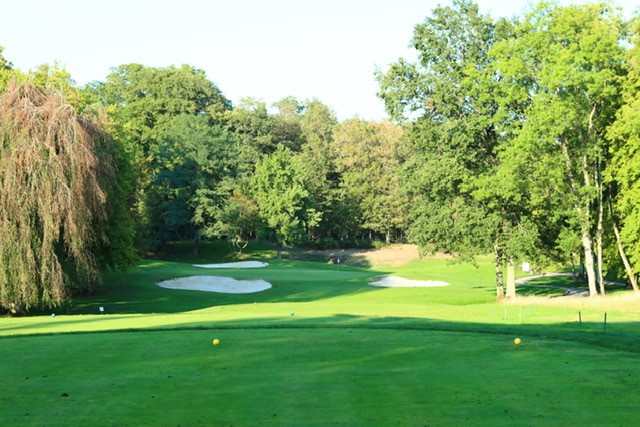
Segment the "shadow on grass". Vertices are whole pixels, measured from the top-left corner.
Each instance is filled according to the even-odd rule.
[[[566,291],[554,287],[550,287],[542,285],[530,284],[523,285],[518,285],[517,290],[517,296],[529,296],[552,297],[557,297],[566,295]]]
[[[306,249],[292,249],[285,252],[287,258],[302,261],[311,261],[334,265],[338,265],[365,268],[371,268],[372,266],[371,262],[361,253],[365,250],[356,250],[359,252],[354,254],[354,249],[315,250]]]
[[[588,291],[588,284],[584,280],[571,276],[551,276],[541,277],[527,281],[526,284],[519,284],[517,290],[518,295],[525,296],[530,296],[557,297],[567,295],[569,290],[575,289],[576,290]],[[605,282],[605,294],[613,294],[622,291],[626,291],[626,286],[620,284],[615,282]]]
[[[448,321],[439,319],[395,317],[370,317],[347,314],[339,314],[328,317],[317,317],[309,318],[284,316],[257,320],[251,319],[216,322],[201,322],[185,323],[175,328],[158,328],[153,330],[209,329],[214,330],[237,329],[345,329],[443,331],[441,332],[508,335],[510,343],[514,337],[520,337],[526,343],[534,338],[549,340],[564,340],[640,354],[640,322],[616,322],[607,324],[606,333],[602,322],[566,322],[551,324],[509,324]]]
[[[309,302],[346,296],[350,297],[373,292],[388,292],[385,288],[372,287],[367,284],[391,273],[392,268],[375,270],[335,263],[286,259],[275,259],[275,250],[264,244],[252,243],[242,259],[266,261],[269,267],[249,269],[208,269],[196,267],[192,264],[216,263],[239,260],[230,253],[228,246],[219,242],[202,245],[198,256],[193,256],[193,246],[191,242],[179,242],[167,246],[165,255],[179,261],[164,261],[159,258],[144,260],[127,274],[110,271],[104,275],[103,286],[99,287],[90,295],[79,295],[68,301],[65,306],[56,309],[58,314],[98,314],[101,306],[107,314],[181,313],[212,307],[240,304],[289,302]],[[481,269],[460,265],[445,265],[439,260],[419,260],[405,266],[399,271],[392,272],[408,278],[422,279],[427,274],[429,279],[451,281],[453,286],[425,291],[399,290],[394,294],[416,300],[454,305],[463,305],[493,302],[495,290],[492,284],[492,266],[488,265]],[[166,280],[200,275],[229,277],[241,280],[261,279],[270,282],[273,287],[263,292],[248,294],[232,294],[166,289],[158,287],[157,283]],[[34,311],[29,314],[51,314],[50,310]]]
[[[512,343],[515,337],[520,337],[526,347],[535,343],[535,339],[572,341],[605,348],[640,354],[640,322],[609,322],[605,329],[602,322],[593,321],[583,322],[565,322],[548,324],[521,323],[517,324],[464,322],[425,318],[418,318],[391,316],[363,316],[344,313],[323,317],[304,317],[304,315],[274,317],[255,319],[242,319],[221,321],[207,320],[142,327],[109,327],[109,321],[118,322],[122,319],[136,316],[98,317],[89,318],[81,317],[64,320],[67,325],[79,325],[89,322],[108,322],[99,330],[85,331],[47,332],[45,322],[16,327],[11,329],[41,329],[45,326],[44,330],[32,333],[26,332],[10,335],[0,336],[0,340],[31,336],[128,333],[156,333],[174,331],[207,330],[215,331],[234,330],[326,330],[368,330],[433,331],[508,336],[506,343]],[[60,322],[51,323],[59,326]]]
[[[138,317],[136,316],[129,316],[107,317],[109,316],[102,317],[96,316],[94,317],[79,316],[75,317],[68,317],[63,320],[58,317],[57,319],[53,321],[47,318],[41,322],[30,323],[16,326],[15,325],[5,328],[0,328],[0,331],[15,331],[27,329],[39,329],[44,331],[43,334],[53,334],[62,333],[58,331],[56,332],[53,331],[49,332],[45,331],[50,328],[53,329],[58,329],[62,326],[76,325],[92,323],[107,323],[111,321],[115,321],[119,322],[123,319],[130,319]],[[32,335],[41,335],[39,333]],[[27,333],[26,336],[31,335]]]
[[[147,254],[147,259],[161,260],[169,260],[177,262],[192,263],[201,263],[210,262],[210,260],[216,260],[216,262],[229,262],[238,260],[238,256],[233,250],[232,245],[227,242],[220,241],[218,242],[202,242],[196,246],[193,241],[179,241],[167,243],[156,251]],[[250,246],[252,251],[258,253],[267,249],[260,244],[255,243]]]
[[[95,290],[93,295],[76,297],[62,310],[68,314],[97,314],[101,306],[109,314],[158,313],[175,313],[191,311],[216,306],[253,303],[308,302],[331,298],[379,291],[380,289],[367,284],[375,278],[389,274],[383,271],[370,271],[353,267],[289,260],[268,260],[269,267],[254,269],[205,269],[186,264],[152,260],[146,260],[138,268],[128,274],[110,273],[104,279],[105,285]],[[231,277],[241,280],[263,279],[272,284],[272,288],[261,292],[246,294],[231,294],[197,291],[166,289],[157,286],[158,282],[170,279],[198,275]]]
[[[188,263],[231,262],[244,260],[250,258],[277,259],[277,249],[274,244],[266,242],[250,242],[239,255],[234,249],[232,245],[225,241],[207,242],[202,242],[196,246],[192,241],[169,242],[156,252],[148,254],[147,258],[149,259]],[[294,247],[286,247],[281,251],[284,260],[308,261],[327,264],[336,264],[340,258],[340,264],[365,268],[370,268],[371,264],[364,256],[353,254],[348,250],[340,249],[330,250],[317,250]]]

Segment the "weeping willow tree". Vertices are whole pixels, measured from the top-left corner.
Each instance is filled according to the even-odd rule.
[[[0,96],[0,306],[15,314],[33,307],[51,307],[60,305],[73,290],[90,287],[98,281],[98,265],[93,252],[101,238],[96,231],[106,218],[106,200],[105,183],[112,179],[114,174],[108,154],[105,135],[97,121],[80,115],[66,102],[63,96],[46,89],[39,89],[28,83],[18,84],[12,83]]]

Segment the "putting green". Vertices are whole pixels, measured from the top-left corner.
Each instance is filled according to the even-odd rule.
[[[316,329],[231,329],[69,334],[0,338],[0,375],[6,385],[0,389],[0,425],[303,425],[590,425],[631,425],[637,421],[637,403],[633,400],[640,378],[637,366],[637,355],[568,341],[523,337],[523,344],[517,347],[508,335],[407,330],[320,328]],[[212,338],[220,338],[221,344],[214,348]]]

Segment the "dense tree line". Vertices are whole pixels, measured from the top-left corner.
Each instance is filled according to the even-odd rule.
[[[329,107],[316,100],[301,101],[288,96],[270,106],[256,99],[244,99],[235,108],[203,71],[191,66],[154,68],[131,63],[114,68],[104,81],[78,87],[63,67],[44,65],[24,74],[0,55],[0,90],[5,100],[0,125],[3,195],[0,208],[4,241],[14,241],[14,245],[3,245],[0,273],[0,306],[16,312],[41,305],[57,305],[74,292],[90,292],[99,280],[98,272],[106,268],[126,268],[150,252],[161,250],[169,241],[193,239],[195,250],[202,239],[225,239],[240,252],[250,239],[271,239],[277,246],[304,244],[325,248],[368,244],[372,239],[401,240],[404,224],[398,185],[398,150],[404,133],[399,125],[352,119],[340,124]],[[91,172],[73,170],[83,164],[75,156],[59,160],[60,170],[50,168],[50,144],[58,144],[53,151],[91,156]],[[57,108],[70,113],[58,122],[65,136],[49,142],[50,116]],[[61,209],[63,201],[71,203],[65,211],[51,220],[43,206],[49,204]],[[44,186],[56,184],[57,193],[48,194],[31,184],[37,176]],[[13,166],[38,159],[34,167],[18,169],[23,174],[16,179]],[[41,119],[24,123],[16,120],[15,114],[33,115]],[[66,187],[74,189],[73,198],[64,199]],[[77,142],[79,126],[90,126]],[[34,237],[22,230],[33,226]],[[19,112],[25,104],[33,110]],[[11,267],[18,263],[25,271]],[[86,147],[77,152],[78,143]],[[75,180],[65,186],[65,179]],[[77,181],[83,175],[88,181]]]
[[[515,296],[513,269],[517,261],[530,260],[542,265],[555,260],[581,264],[592,296],[604,292],[604,274],[617,271],[626,276],[631,286],[638,291],[634,266],[637,262],[637,169],[634,164],[638,130],[637,107],[638,21],[631,27],[609,3],[563,6],[542,2],[521,18],[495,20],[479,13],[477,4],[467,0],[457,0],[449,7],[440,7],[415,30],[412,44],[419,54],[417,63],[400,60],[378,76],[388,111],[397,121],[414,118],[408,139],[409,158],[404,167],[405,186],[411,199],[409,235],[413,240],[434,249],[470,256],[494,252],[498,298],[505,296],[502,274],[504,264],[508,270],[506,297]]]
[[[540,266],[556,261],[582,266],[591,294],[604,293],[604,275],[609,272],[621,273],[637,291],[635,265],[640,262],[637,154],[640,137],[639,21],[626,22],[608,3],[564,7],[543,2],[519,18],[495,20],[481,13],[471,0],[454,0],[451,6],[437,8],[415,28],[412,44],[419,58],[414,63],[401,59],[377,75],[381,96],[394,122],[375,122],[354,118],[339,122],[330,107],[318,101],[286,97],[272,105],[248,97],[234,106],[202,70],[188,65],[157,68],[130,63],[113,68],[105,80],[78,87],[65,69],[57,65],[44,65],[24,74],[0,54],[0,87],[2,102],[0,129],[1,194],[0,217],[3,243],[24,236],[21,244],[2,245],[0,264],[0,307],[16,309],[58,304],[71,292],[91,290],[101,269],[130,267],[139,255],[158,250],[172,240],[193,239],[195,250],[203,239],[225,239],[240,252],[251,239],[269,239],[279,247],[302,244],[325,248],[369,244],[372,240],[417,242],[426,251],[442,251],[470,260],[481,254],[494,254],[498,298],[515,296],[514,269],[524,259]],[[45,168],[44,160],[81,144],[85,157],[60,157],[60,167],[84,167],[84,182],[76,172]],[[56,122],[62,135],[52,142],[43,130],[53,107],[70,112]],[[45,200],[65,212],[48,212],[38,200]],[[15,114],[30,114],[30,121],[20,123]],[[66,188],[78,189],[72,198],[63,198]],[[16,263],[26,266],[24,272],[8,267]],[[35,173],[43,187],[31,185]],[[32,111],[18,113],[24,105],[31,105]],[[15,191],[23,195],[18,204]]]

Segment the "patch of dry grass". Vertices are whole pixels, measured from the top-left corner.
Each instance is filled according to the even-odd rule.
[[[350,249],[328,250],[312,251],[312,253],[324,256],[329,263],[335,263],[339,257],[341,264],[356,266],[364,266],[373,268],[396,267],[401,266],[420,257],[419,250],[417,245],[403,244],[396,244],[375,249]],[[439,257],[446,255],[436,255]]]

